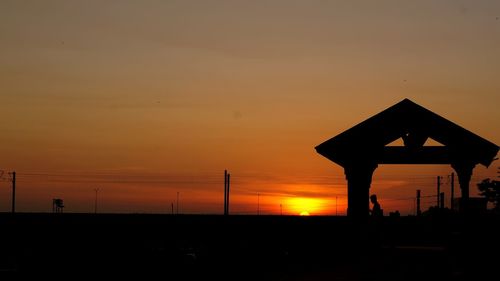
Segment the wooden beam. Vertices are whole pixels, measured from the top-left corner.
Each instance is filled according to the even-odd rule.
[[[415,150],[412,150],[405,147],[394,147],[388,146],[383,148],[383,150],[377,162],[380,164],[450,164],[452,159],[451,160],[449,149],[443,146],[433,146],[421,147]]]

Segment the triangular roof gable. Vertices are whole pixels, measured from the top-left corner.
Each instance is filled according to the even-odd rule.
[[[408,99],[405,99],[394,105],[334,137],[324,142],[316,147],[317,152],[334,161],[337,155],[342,158],[349,157],[349,155],[357,156],[368,154],[383,147],[395,140],[409,133],[420,135],[426,138],[429,137],[456,151],[466,151],[469,155],[474,154],[476,160],[485,166],[489,166],[498,152],[498,146],[490,142]]]

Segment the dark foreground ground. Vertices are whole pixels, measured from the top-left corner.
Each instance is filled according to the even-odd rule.
[[[500,217],[445,218],[441,217],[386,217],[379,221],[353,222],[344,217],[233,216],[155,215],[53,214],[0,214],[0,279],[9,276],[34,276],[70,280],[85,277],[107,277],[115,279],[125,277],[138,277],[142,280],[426,280],[496,280],[500,274]]]

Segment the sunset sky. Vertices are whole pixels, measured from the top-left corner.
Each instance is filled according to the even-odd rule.
[[[280,214],[280,203],[284,214],[336,215],[345,214],[347,188],[342,168],[316,153],[315,146],[402,100],[408,98],[496,144],[500,144],[500,1],[140,1],[0,1],[0,169],[5,171],[0,186],[0,212],[10,211],[11,190],[7,172],[17,171],[17,210],[23,212],[50,212],[53,198],[63,198],[68,212],[94,212],[95,188],[98,188],[98,212],[143,213],[170,213],[178,191],[180,213],[222,214],[224,169],[228,169],[232,178],[231,213],[256,214],[258,199],[261,214]],[[415,190],[420,188],[424,195],[434,195],[437,175],[442,175],[448,204],[450,166],[386,166],[375,171],[371,192],[377,194],[385,213],[398,210],[403,214],[413,214]],[[498,159],[488,168],[477,166],[471,184],[471,196],[477,196],[476,183],[486,177],[497,177]],[[423,201],[424,209],[432,205],[431,199]]]

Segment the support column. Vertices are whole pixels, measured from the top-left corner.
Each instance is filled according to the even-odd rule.
[[[469,189],[470,181],[472,174],[474,168],[476,164],[466,163],[455,163],[457,164],[452,164],[452,168],[456,171],[461,191],[461,197],[459,207],[459,212],[467,212],[467,208],[469,200]]]
[[[379,166],[375,163],[361,163],[357,164],[351,165],[343,167],[348,183],[348,203],[347,216],[354,218],[364,218],[369,216],[369,191],[372,179],[373,172]]]

